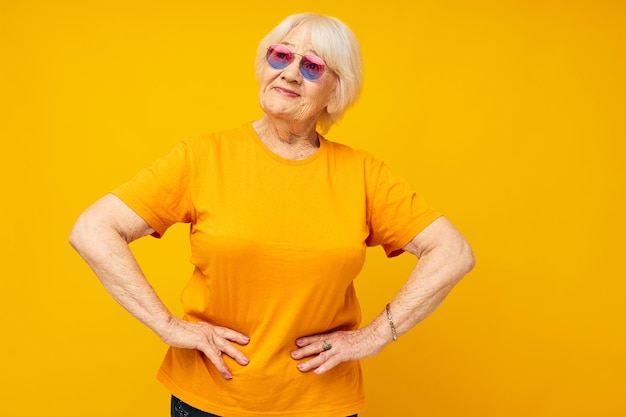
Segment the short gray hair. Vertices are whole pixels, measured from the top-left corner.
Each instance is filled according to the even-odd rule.
[[[341,119],[345,111],[356,102],[361,92],[363,83],[363,75],[362,60],[359,43],[353,32],[342,22],[336,18],[313,13],[301,13],[288,16],[265,36],[261,41],[257,50],[256,65],[256,75],[258,80],[266,63],[265,58],[268,47],[273,44],[280,43],[292,29],[304,24],[310,25],[312,42],[314,49],[336,75],[338,80],[336,91],[337,109],[331,114],[325,109],[318,121],[318,126],[322,133],[326,133],[332,125]]]

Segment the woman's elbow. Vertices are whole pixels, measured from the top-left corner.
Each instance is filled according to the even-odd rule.
[[[473,270],[476,264],[476,260],[472,249],[469,243],[464,239],[462,240],[459,261],[461,272],[461,276],[464,276]]]
[[[88,237],[91,233],[88,231],[90,222],[86,217],[86,213],[82,213],[78,218],[74,224],[70,232],[68,240],[71,247],[75,249],[77,252],[81,252],[81,248],[83,248],[86,242]]]
[[[107,216],[103,214],[103,211],[92,205],[79,215],[72,228],[69,235],[69,244],[82,256],[100,241],[108,235],[109,231],[113,230],[110,220]]]

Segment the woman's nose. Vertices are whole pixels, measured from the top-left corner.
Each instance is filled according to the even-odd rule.
[[[296,57],[288,66],[283,69],[282,77],[289,82],[302,82],[302,75],[300,72],[300,65],[301,57]]]

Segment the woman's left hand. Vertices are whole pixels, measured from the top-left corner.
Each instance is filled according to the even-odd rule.
[[[340,331],[303,337],[296,339],[297,350],[291,352],[291,357],[296,360],[312,358],[296,365],[301,372],[312,371],[317,374],[322,374],[343,362],[362,359],[374,355],[380,351],[388,341],[384,340],[379,340],[372,328],[368,326],[354,331]]]

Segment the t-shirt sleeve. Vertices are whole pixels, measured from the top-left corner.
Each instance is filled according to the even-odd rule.
[[[393,173],[385,163],[370,157],[366,159],[367,216],[370,233],[366,241],[368,246],[374,246],[381,245],[388,257],[400,255],[403,251],[403,247],[411,241],[416,235],[437,218],[441,216],[422,196],[415,192],[406,180],[400,176]]]
[[[160,238],[171,225],[181,222],[188,223],[193,221],[192,182],[194,165],[190,147],[186,142],[181,142],[172,149],[169,154],[157,160],[152,166],[141,171],[131,180],[115,189],[112,192],[140,216],[156,231],[152,235]]]

